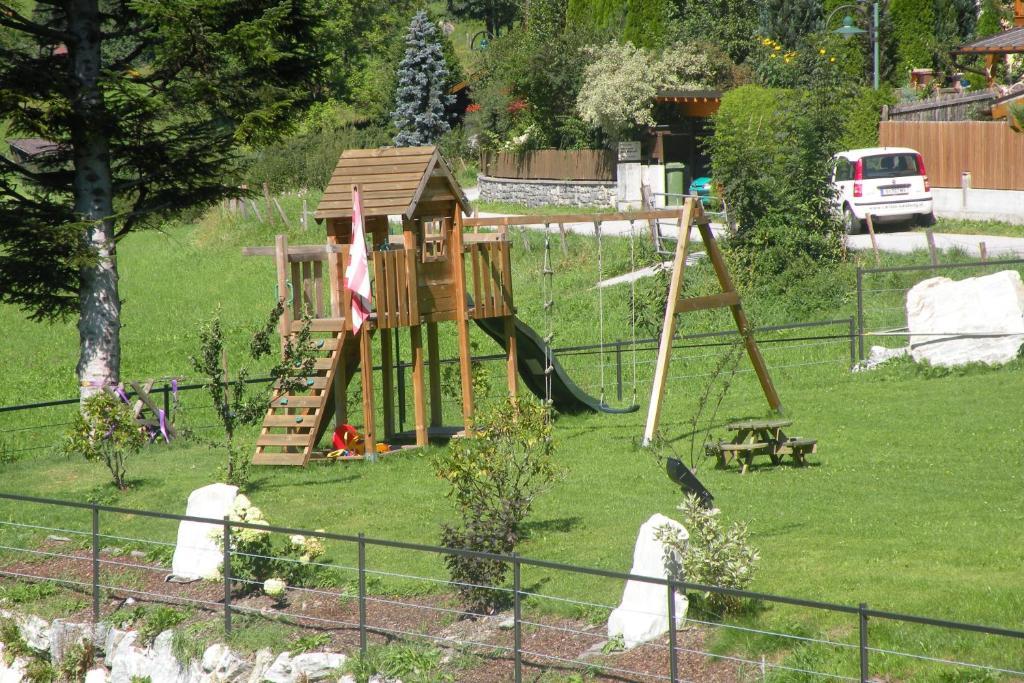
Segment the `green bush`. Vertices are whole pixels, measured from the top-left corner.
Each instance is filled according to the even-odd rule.
[[[881,110],[884,105],[892,105],[896,103],[895,91],[887,86],[877,90],[867,87],[859,88],[851,99],[850,104],[845,113],[845,121],[843,125],[843,133],[838,145],[842,149],[853,149],[877,146],[879,139],[878,135]]]
[[[673,571],[675,580],[743,590],[753,579],[755,565],[759,558],[758,552],[748,543],[748,530],[744,524],[736,522],[727,527],[722,524],[719,509],[707,509],[702,506],[698,497],[688,493],[679,508],[682,513],[682,524],[688,532],[688,538],[683,537],[675,528],[666,525],[656,530],[656,539],[666,545],[666,564]],[[737,597],[715,592],[705,592],[702,597],[708,607],[717,612],[737,611],[745,601]],[[677,558],[682,558],[682,567],[678,563]]]
[[[90,461],[101,461],[111,472],[113,482],[118,489],[123,490],[128,488],[126,480],[126,463],[129,457],[136,455],[143,447],[145,440],[129,407],[110,391],[102,390],[85,400],[81,411],[75,415],[60,447],[61,452],[66,455],[79,455]]]
[[[561,475],[561,470],[554,464],[551,420],[546,409],[538,403],[524,400],[510,399],[495,408],[479,413],[471,436],[453,440],[446,451],[434,461],[435,473],[451,485],[447,495],[454,500],[461,519],[460,526],[443,525],[442,543],[445,547],[501,554],[513,553],[523,533],[523,524],[537,496],[548,490]],[[494,613],[507,601],[507,593],[494,589],[504,583],[508,570],[508,564],[498,561],[452,555],[445,558],[450,575],[470,609],[482,613]]]

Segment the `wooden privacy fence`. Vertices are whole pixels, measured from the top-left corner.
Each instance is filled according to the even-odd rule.
[[[612,150],[570,150],[544,149],[520,152],[481,152],[481,170],[484,175],[501,178],[570,180],[611,181],[615,179],[616,158]]]
[[[952,122],[906,121],[882,121],[880,125],[879,137],[881,146],[899,146],[913,148],[922,154],[931,184],[936,187],[961,188],[961,173],[971,172],[971,187],[982,189],[1024,190],[1024,134],[1015,132],[1004,122],[964,121]]]

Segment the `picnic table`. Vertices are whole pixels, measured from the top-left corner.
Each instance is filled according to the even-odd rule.
[[[776,419],[750,420],[737,421],[729,424],[725,428],[736,433],[731,441],[719,443],[709,451],[709,455],[717,455],[719,467],[726,468],[734,456],[741,465],[741,474],[748,471],[755,455],[768,455],[774,465],[780,464],[784,456],[790,456],[797,465],[801,466],[807,463],[805,455],[816,452],[816,440],[798,437],[787,437],[782,429],[793,425],[792,420],[781,418]]]

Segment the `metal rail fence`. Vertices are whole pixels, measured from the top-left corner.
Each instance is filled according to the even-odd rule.
[[[615,400],[621,402],[640,385],[636,382],[649,382],[659,339],[652,337],[635,339],[617,339],[601,344],[574,345],[557,348],[553,351],[580,387],[591,392],[606,390],[610,401],[614,392]],[[855,321],[853,317],[845,319],[826,320],[759,327],[754,331],[766,352],[773,348],[788,349],[813,345],[835,346],[835,353],[825,360],[815,358],[813,363],[845,363],[846,352],[838,347],[848,348],[849,366],[856,362],[857,343]],[[711,376],[694,370],[692,362],[710,355],[692,352],[706,350],[711,352],[730,345],[738,338],[734,329],[676,336],[674,367],[686,370],[669,379],[679,381]],[[411,391],[407,383],[412,370],[411,360],[401,360],[401,345],[395,344],[397,360],[395,364],[398,431],[403,431],[410,413]],[[70,416],[53,416],[34,424],[0,422],[0,440],[9,434],[23,437],[70,425]],[[12,405],[0,406],[0,420],[13,420],[19,415],[47,409],[71,409],[79,404],[79,397]],[[200,383],[178,384],[175,390],[169,377],[154,385],[150,395],[162,404],[165,414],[170,415],[174,390],[183,397],[205,387]],[[177,412],[188,419],[188,428],[200,431],[217,427],[194,416],[214,409],[203,396],[204,403],[192,404],[181,398]],[[497,365],[505,363],[505,354],[473,355],[473,362]],[[50,446],[38,444],[6,451],[13,454],[45,450]],[[639,375],[631,378],[631,364],[635,359],[642,366]],[[247,383],[264,384],[273,380],[269,377],[248,378]],[[442,366],[457,365],[460,359],[453,357],[439,360]],[[456,397],[447,400],[456,416],[460,404]],[[373,370],[379,374],[383,369],[378,364]],[[779,363],[780,370],[790,366],[785,363]],[[606,371],[609,376],[604,378],[598,371]],[[135,396],[131,390],[127,390],[128,398]],[[797,335],[776,336],[789,333]]]
[[[802,680],[843,680],[867,682],[875,675],[886,674],[900,657],[980,673],[1000,673],[1024,677],[1023,670],[962,661],[924,652],[912,652],[872,645],[870,623],[891,622],[955,631],[958,640],[968,633],[1007,639],[1016,646],[1024,643],[1024,631],[951,621],[869,608],[864,602],[855,606],[642,576],[521,556],[502,555],[354,535],[206,518],[80,502],[0,493],[0,500],[18,503],[28,521],[0,520],[0,526],[27,532],[78,535],[82,552],[78,555],[15,545],[5,533],[0,548],[5,553],[24,553],[49,563],[67,557],[82,563],[82,569],[56,577],[30,571],[34,564],[0,562],[0,578],[50,581],[90,595],[92,619],[97,622],[103,618],[104,595],[129,595],[165,603],[194,605],[221,614],[226,635],[236,628],[233,615],[246,615],[279,620],[295,625],[357,634],[359,651],[366,653],[372,636],[473,648],[480,654],[506,660],[511,656],[512,678],[522,681],[524,667],[544,668],[544,661],[556,666],[604,671],[618,680],[650,680],[689,681],[684,670],[696,661],[709,660],[766,674],[797,675]],[[644,646],[649,649],[644,672],[596,659],[564,656],[538,650],[524,642],[524,635],[545,631],[603,642],[603,632],[544,622],[543,609],[524,616],[525,604],[552,601],[608,611],[613,606],[539,592],[545,581],[524,582],[524,570],[585,575],[619,582],[634,581],[664,587],[668,626],[667,643],[658,640]],[[512,614],[511,643],[452,637],[399,625],[379,616],[383,608],[424,610],[431,615],[427,623],[472,616],[463,610],[393,598],[368,590],[368,579],[389,575],[444,586],[451,590],[467,584],[369,566],[366,552],[372,548],[396,549],[441,559],[455,555],[504,563],[512,569],[512,586],[480,586],[508,593]],[[715,621],[686,618],[704,629],[734,629],[742,633],[780,639],[795,646],[825,647],[847,657],[846,668],[818,671],[788,660],[775,661],[714,652],[685,638],[688,631],[680,629],[674,612],[677,593],[715,593],[732,597],[848,616],[851,620],[850,643],[834,635],[817,638]],[[175,543],[104,533],[103,518],[113,515],[207,524],[219,532],[223,549],[222,598],[208,592],[194,598],[115,584],[110,569],[168,572],[170,568],[134,560],[127,562],[102,554],[107,540],[173,547]],[[332,604],[351,604],[353,614],[332,618],[288,609],[294,603],[282,601],[270,609],[247,607],[239,598],[254,581],[232,576],[232,558],[245,553],[233,547],[234,534],[242,530],[317,538],[334,544],[353,560],[346,564],[318,561],[315,568],[354,575],[354,590],[335,590],[321,585],[288,587],[289,593],[302,596],[301,610],[307,600],[323,596]],[[89,523],[82,529],[43,525],[29,508],[36,506],[88,512]]]
[[[895,337],[903,342],[908,338],[905,301],[907,292],[921,280],[916,274],[929,273],[929,277],[953,271],[974,272],[978,270],[1000,270],[1010,268],[1024,272],[1024,259],[994,260],[868,268],[858,268],[856,274],[856,315],[857,359],[863,361],[865,357],[865,338],[875,336],[881,338]]]

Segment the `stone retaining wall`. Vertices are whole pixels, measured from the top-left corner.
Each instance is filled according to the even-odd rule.
[[[499,178],[480,175],[478,181],[480,200],[520,204],[530,207],[549,205],[580,206],[615,206],[617,183],[613,181],[548,180]]]

